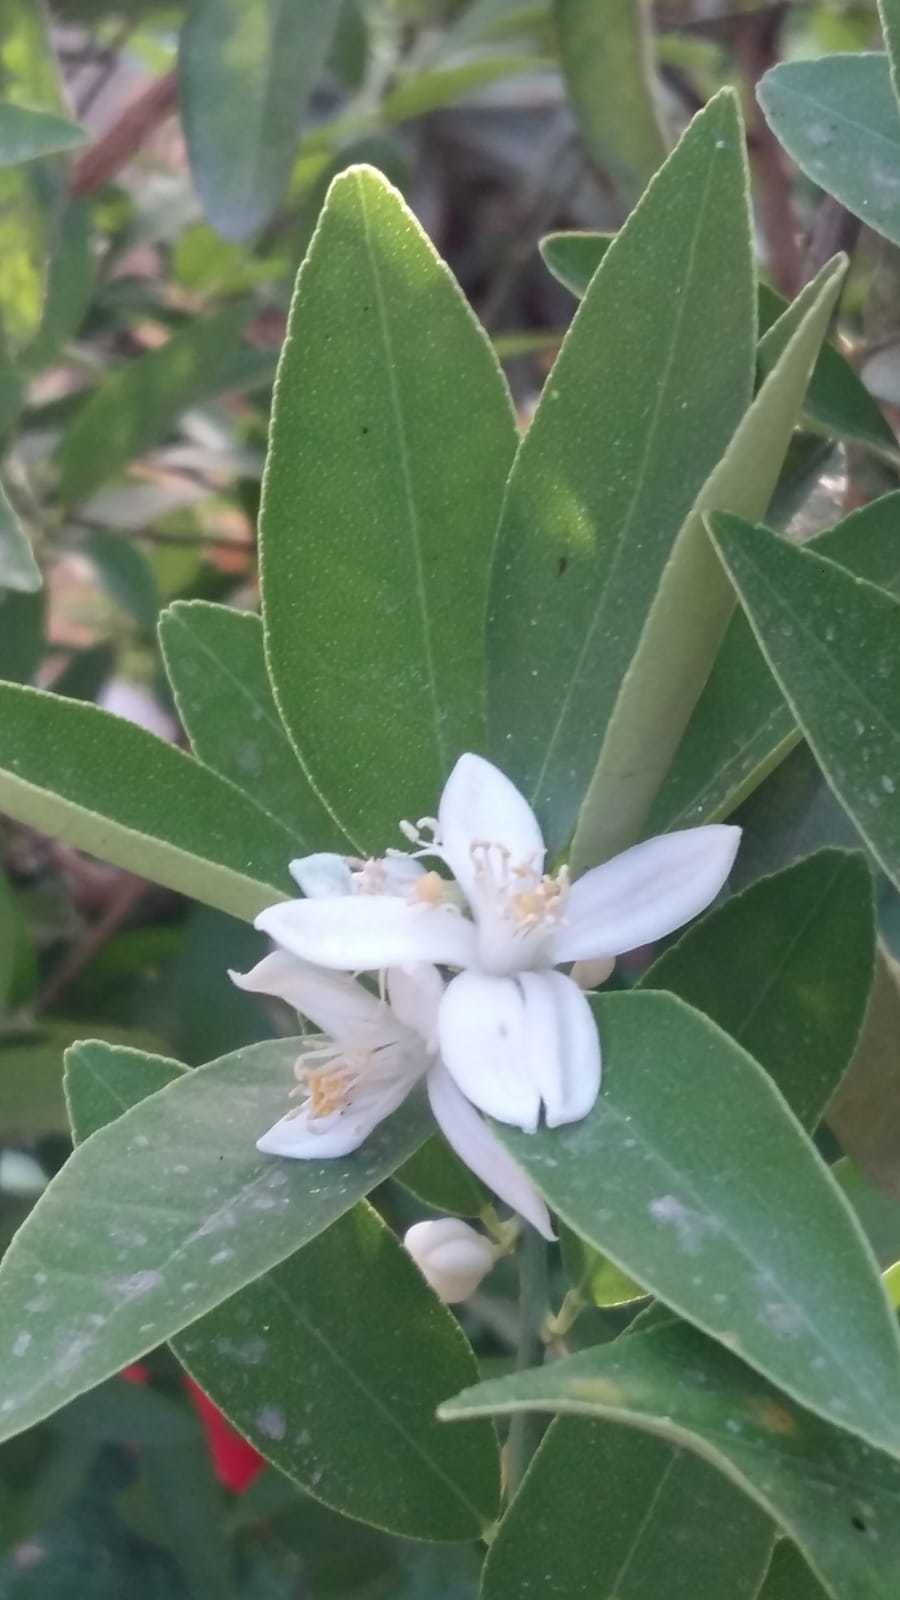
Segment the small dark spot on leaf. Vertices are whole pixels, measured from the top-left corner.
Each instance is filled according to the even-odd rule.
[[[361,435],[367,435],[369,431],[368,425],[361,425]]]
[[[557,569],[557,576],[560,577],[564,575],[568,566],[568,559],[565,555],[559,558]]]
[[[866,1522],[862,1516],[857,1513],[851,1514],[851,1525],[858,1531],[864,1533],[868,1531]]]

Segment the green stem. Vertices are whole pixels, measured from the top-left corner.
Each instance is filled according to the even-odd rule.
[[[520,1323],[515,1368],[517,1372],[539,1365],[544,1353],[542,1329],[547,1310],[547,1246],[541,1236],[529,1225],[524,1225],[519,1254],[519,1293]],[[511,1420],[507,1446],[507,1486],[510,1499],[516,1493],[541,1436],[544,1420],[536,1413],[517,1412]]]

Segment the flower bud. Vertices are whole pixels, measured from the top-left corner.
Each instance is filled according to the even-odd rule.
[[[445,1303],[452,1304],[463,1301],[473,1294],[494,1263],[495,1253],[491,1243],[463,1220],[451,1217],[416,1223],[405,1234],[404,1245],[433,1290]]]

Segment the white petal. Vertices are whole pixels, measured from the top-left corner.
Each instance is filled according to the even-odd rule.
[[[366,1090],[360,1091],[345,1110],[326,1118],[310,1119],[304,1110],[289,1114],[281,1119],[257,1141],[257,1149],[262,1153],[304,1160],[327,1160],[348,1155],[360,1147],[376,1126],[396,1109],[406,1097],[418,1075],[411,1074],[408,1079],[397,1078],[389,1082],[376,1081]]]
[[[547,1208],[537,1189],[519,1165],[500,1143],[456,1085],[445,1067],[440,1063],[428,1074],[427,1085],[429,1098],[435,1118],[451,1147],[472,1172],[502,1200],[528,1221],[549,1241],[554,1237]]]
[[[551,1128],[582,1119],[592,1109],[599,1091],[601,1067],[600,1047],[596,1024],[590,1006],[582,992],[570,978],[555,972],[530,972],[517,975],[525,1003],[524,1032],[526,1055],[525,1068],[542,1100],[547,1126]]]
[[[315,1027],[332,1038],[344,1040],[357,1035],[395,1037],[398,1031],[387,1006],[365,990],[363,986],[347,975],[321,969],[283,950],[268,955],[246,974],[230,972],[229,976],[239,989],[281,999],[311,1021]]]
[[[475,927],[454,909],[413,905],[390,895],[354,895],[343,897],[281,902],[261,912],[254,925],[294,954],[317,965],[347,971],[373,970],[425,961],[464,967],[475,953]]]
[[[537,1128],[540,1111],[540,1095],[526,1068],[525,1008],[522,992],[514,979],[465,972],[452,979],[441,1002],[438,1025],[441,1054],[446,1067],[466,1097],[487,1114],[531,1133]]]
[[[725,825],[711,825],[659,836],[641,843],[580,877],[569,893],[564,922],[553,942],[553,959],[560,962],[621,954],[662,937],[691,919],[714,899],[727,879],[737,851],[741,829]]]
[[[387,971],[387,990],[391,1008],[397,1019],[421,1037],[429,1049],[437,1049],[437,1029],[439,1008],[445,987],[443,978],[435,966],[423,963],[414,966],[392,967]]]
[[[512,865],[531,863],[538,874],[543,870],[544,846],[540,828],[528,803],[508,778],[488,761],[474,754],[464,754],[457,762],[443,790],[438,817],[442,853],[467,898],[477,908],[478,892],[472,848],[483,843],[498,846],[507,853]]]
[[[350,867],[344,857],[338,854],[322,852],[295,859],[290,862],[289,871],[305,897],[314,898],[352,893],[353,881]]]

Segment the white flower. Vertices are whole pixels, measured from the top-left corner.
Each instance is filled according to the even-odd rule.
[[[431,1288],[446,1304],[455,1304],[470,1298],[494,1264],[496,1253],[489,1240],[461,1219],[453,1216],[416,1223],[405,1232],[403,1243]]]
[[[408,969],[391,969],[387,975],[387,998],[378,999],[350,976],[317,968],[284,951],[275,951],[245,975],[230,973],[238,988],[283,999],[322,1031],[306,1041],[295,1066],[300,1101],[257,1142],[260,1152],[299,1159],[327,1159],[348,1155],[360,1146],[379,1123],[399,1106],[418,1081],[427,1074],[427,1089],[435,1119],[460,1159],[494,1192],[549,1239],[553,1238],[548,1212],[536,1188],[460,1092],[436,1058],[436,1024],[445,984],[436,968],[427,964]]]
[[[472,1104],[496,1119],[534,1132],[542,1115],[550,1128],[585,1117],[597,1098],[600,1080],[600,1046],[591,1008],[578,984],[556,966],[604,962],[672,932],[706,907],[723,887],[736,853],[741,830],[725,825],[706,826],[648,839],[570,884],[566,868],[546,873],[544,842],[534,813],[513,784],[488,761],[469,753],[459,759],[444,788],[437,818],[401,825],[420,855],[434,855],[451,870],[455,885],[397,854],[354,870],[338,857],[314,857],[293,865],[302,888],[309,894],[311,863],[332,862],[329,889],[321,876],[308,899],[280,903],[261,912],[255,925],[301,959],[343,971],[375,970],[426,962],[458,969],[441,999],[437,1027],[441,1057],[452,1080]]]

